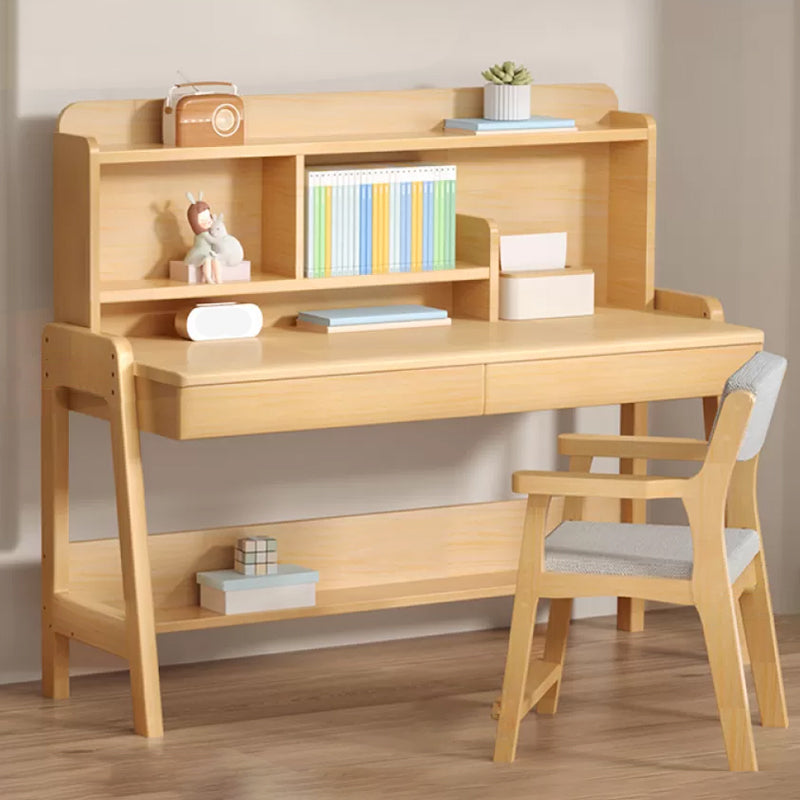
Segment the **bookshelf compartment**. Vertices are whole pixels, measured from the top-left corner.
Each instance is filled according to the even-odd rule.
[[[298,217],[299,192],[298,176],[302,174],[302,159],[289,157],[260,159],[221,159],[199,163],[188,163],[107,165],[101,168],[98,219],[98,266],[101,294],[108,283],[138,281],[168,282],[169,260],[181,260],[191,246],[193,235],[186,219],[187,191],[197,196],[202,191],[214,214],[223,213],[228,231],[241,241],[247,259],[251,261],[254,281],[271,280],[277,277],[296,278],[299,257],[296,232],[303,219]]]

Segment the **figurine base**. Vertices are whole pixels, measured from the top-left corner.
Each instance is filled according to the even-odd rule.
[[[183,261],[173,261],[169,261],[169,276],[171,280],[192,284],[205,283],[202,266],[189,266]],[[251,277],[251,264],[250,260],[245,260],[236,265],[222,267],[222,283],[249,281]]]

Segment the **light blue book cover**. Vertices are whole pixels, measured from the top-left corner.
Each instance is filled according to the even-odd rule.
[[[412,217],[412,185],[410,181],[403,184],[404,188],[404,200],[403,204],[404,224],[403,243],[404,249],[404,253],[402,261],[404,272],[411,272],[411,239]]]
[[[365,216],[366,197],[365,190],[365,184],[361,176],[359,184],[359,250],[358,275],[364,274],[365,264],[365,249],[366,229],[364,224]]]
[[[566,128],[575,128],[575,119],[561,118],[544,115],[534,115],[527,119],[519,120],[490,120],[482,118],[462,118],[445,120],[445,129],[459,129],[476,132],[540,130]]]
[[[340,268],[339,275],[346,275],[349,255],[348,241],[349,229],[349,215],[348,192],[346,173],[340,171],[339,178],[341,183],[340,190],[340,201],[341,205],[340,218]]]
[[[319,579],[319,573],[315,570],[289,564],[277,564],[277,573],[261,576],[245,576],[232,569],[200,572],[196,576],[197,583],[212,588],[227,592],[251,589],[259,589],[308,583],[317,583]]]
[[[367,175],[365,193],[366,198],[365,211],[365,224],[366,228],[365,245],[365,255],[364,274],[372,274],[373,270],[372,258],[373,248],[373,188],[372,177]]]
[[[349,234],[349,213],[348,190],[346,174],[341,172],[340,179],[341,183],[340,198],[342,206],[340,220],[341,224],[340,231],[341,250],[340,275],[346,275],[347,271],[349,255],[349,248],[348,244]]]
[[[417,305],[391,305],[372,307],[358,307],[302,311],[298,313],[298,319],[331,327],[349,325],[426,320],[448,318],[447,310]]]
[[[360,226],[359,203],[359,174],[354,171],[351,178],[351,258],[349,275],[359,275],[359,250]]]

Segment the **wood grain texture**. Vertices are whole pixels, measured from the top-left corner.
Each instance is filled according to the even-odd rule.
[[[96,329],[100,319],[99,297],[100,233],[100,220],[99,167],[92,162],[92,154],[96,148],[95,141],[63,134],[55,134],[53,146],[53,267],[54,317],[56,321],[70,323]]]
[[[295,279],[302,279],[304,266],[305,207],[304,203],[305,183],[305,167],[303,156],[291,156],[282,158],[262,159],[261,229],[262,241],[262,272],[270,273]]]
[[[305,135],[328,136],[365,135],[431,131],[439,129],[444,118],[482,115],[482,87],[395,91],[245,96],[245,141],[267,138],[297,139]],[[93,101],[74,103],[62,110],[58,123],[58,131],[97,138],[103,146],[152,145],[161,142],[161,116],[163,99],[119,101]],[[557,116],[572,116],[580,123],[599,123],[618,105],[616,96],[610,87],[600,84],[579,85],[532,85],[532,100],[541,113]],[[608,127],[622,127],[619,120],[607,122]],[[364,108],[370,108],[370,114],[364,114]]]
[[[635,118],[649,130],[647,142],[634,142],[616,143],[610,146],[608,212],[608,259],[613,268],[607,282],[607,299],[610,304],[631,308],[653,309],[654,304],[655,212],[656,128],[653,119],[646,115],[625,115]]]
[[[193,439],[318,428],[327,428],[429,419],[477,416],[484,412],[484,374],[482,365],[468,366],[269,381],[265,381],[179,388],[160,384],[140,385],[140,425],[142,429],[162,433],[177,439]],[[352,333],[356,337],[368,334]]]
[[[683,797],[693,800],[744,800],[794,797],[799,777],[800,727],[754,730],[762,772],[751,776],[728,775],[700,624],[693,609],[650,612],[646,631],[634,638],[616,631],[614,617],[574,621],[558,715],[532,717],[521,727],[517,760],[510,770],[491,763],[495,725],[488,712],[501,684],[508,630],[482,631],[162,668],[162,688],[169,730],[164,745],[154,746],[130,735],[126,675],[117,673],[72,678],[79,701],[61,705],[39,697],[35,683],[0,686],[0,782],[7,800],[102,800],[125,795],[142,800],[248,800],[266,795],[277,800],[324,798],[435,798],[445,800],[496,796],[516,800],[555,800],[608,800]],[[800,705],[800,615],[776,619],[790,708]],[[545,639],[537,627],[532,655],[541,657]]]
[[[620,596],[618,600],[617,609],[618,627],[622,630],[630,632],[638,632],[644,629],[645,601],[634,596]],[[620,435],[647,436],[648,430],[648,407],[646,403],[627,403],[620,406]],[[643,523],[648,520],[645,502],[624,498],[621,502],[621,521],[628,522]],[[643,475],[647,474],[647,460],[643,458],[620,458],[619,463],[619,474]],[[673,375],[672,379],[678,382],[683,382],[683,376]]]
[[[284,326],[265,330],[257,340],[192,343],[172,337],[132,337],[137,376],[181,386],[395,370],[536,360],[566,377],[577,365],[569,359],[582,357],[638,355],[643,369],[654,352],[685,365],[685,379],[677,385],[658,378],[653,372],[644,373],[643,384],[653,380],[663,396],[640,385],[638,394],[650,399],[698,396],[699,385],[689,379],[710,365],[703,356],[720,357],[720,374],[701,380],[718,392],[722,386],[722,369],[731,372],[763,345],[763,332],[752,328],[621,309],[601,308],[592,317],[495,323],[476,320],[454,320],[451,327],[386,332],[368,337],[348,337],[332,346],[325,338]],[[602,397],[592,401],[591,389],[586,391],[587,403],[614,402],[607,387]],[[614,385],[598,372],[593,390]],[[614,362],[597,365],[610,370]],[[591,361],[583,360],[580,367],[588,367]]]
[[[41,460],[42,517],[41,538],[42,566],[41,594],[42,690],[45,696],[60,699],[69,697],[69,640],[55,625],[55,596],[69,587],[69,419],[66,390],[45,385],[47,368],[43,364]],[[43,339],[43,355],[48,343]]]

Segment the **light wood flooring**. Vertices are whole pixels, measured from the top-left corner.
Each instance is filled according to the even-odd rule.
[[[166,668],[162,670],[166,739],[152,742],[133,735],[127,673],[73,678],[73,699],[62,703],[40,699],[37,683],[0,687],[0,797],[4,800],[244,800],[272,798],[349,800],[353,798],[534,798],[538,800],[637,800],[641,798],[800,799],[800,723],[794,723],[793,712],[800,707],[800,617],[779,618],[778,626],[792,727],[787,730],[755,728],[760,774],[729,774],[699,624],[692,610],[650,612],[643,634],[617,633],[612,617],[574,622],[559,713],[553,718],[531,716],[523,722],[517,761],[511,767],[491,763],[495,726],[488,713],[501,684],[507,632],[498,630]]]

